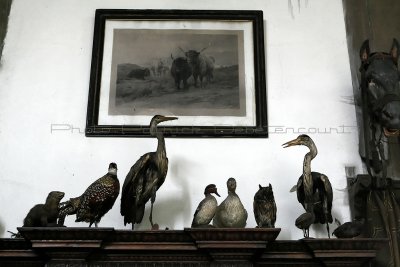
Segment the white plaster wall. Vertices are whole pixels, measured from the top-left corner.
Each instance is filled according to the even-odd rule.
[[[95,8],[166,9],[255,9],[264,11],[266,47],[268,106],[270,137],[266,139],[168,139],[166,142],[170,168],[166,181],[158,192],[154,210],[154,219],[162,228],[179,229],[190,226],[192,215],[198,203],[203,197],[203,188],[210,183],[216,183],[223,199],[226,195],[226,180],[231,176],[236,178],[238,185],[237,191],[249,213],[248,227],[256,227],[251,204],[259,185],[273,184],[278,210],[276,226],[282,228],[279,239],[302,239],[302,233],[294,225],[295,218],[304,211],[293,193],[289,193],[302,171],[303,156],[308,150],[304,147],[282,149],[281,144],[296,137],[299,132],[308,133],[318,146],[319,154],[312,164],[312,169],[329,175],[334,189],[333,215],[344,222],[350,218],[346,192],[336,190],[346,188],[345,166],[352,165],[361,170],[361,163],[358,154],[358,141],[354,106],[345,103],[344,98],[352,95],[352,89],[341,0],[309,0],[293,1],[293,11],[286,0],[205,0],[201,1],[165,0],[94,0],[90,1],[72,0],[13,0],[0,72],[0,236],[8,237],[6,230],[15,231],[33,204],[43,203],[48,193],[54,190],[65,191],[65,199],[80,195],[91,182],[106,173],[109,162],[114,161],[118,164],[121,184],[133,163],[144,153],[156,150],[156,140],[149,138],[86,138],[83,133],[85,125]],[[112,210],[102,218],[100,227],[128,228],[119,215],[119,198]],[[325,227],[313,227],[311,236],[326,237]],[[65,124],[74,129],[51,132],[51,124]],[[66,222],[68,226],[87,226],[82,223],[74,223],[75,216],[69,216]],[[140,229],[149,229],[148,212]]]

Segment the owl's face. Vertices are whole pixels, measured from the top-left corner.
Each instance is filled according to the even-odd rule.
[[[270,183],[269,186],[265,187],[263,187],[260,185],[259,184],[259,189],[255,196],[255,199],[262,200],[270,200],[268,201],[274,200],[274,197],[272,187]]]

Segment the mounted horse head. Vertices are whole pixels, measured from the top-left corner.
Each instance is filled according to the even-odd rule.
[[[366,94],[366,98],[368,107],[368,112],[372,123],[375,123],[383,128],[383,133],[387,136],[400,135],[400,76],[397,64],[399,56],[399,43],[395,38],[393,41],[392,47],[389,53],[380,52],[370,53],[369,42],[367,39],[362,45],[360,51],[360,56],[362,64],[360,69],[361,75],[361,84],[362,94]]]

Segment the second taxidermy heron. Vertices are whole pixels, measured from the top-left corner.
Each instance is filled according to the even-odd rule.
[[[329,223],[334,222],[331,214],[333,195],[331,183],[326,175],[316,172],[311,172],[311,160],[315,158],[317,154],[317,149],[312,139],[308,135],[302,134],[295,139],[283,144],[284,148],[292,146],[301,145],[307,146],[310,150],[304,157],[303,166],[303,173],[298,180],[297,185],[297,198],[307,212],[314,214],[315,218],[314,223],[326,224],[328,235],[330,238]]]
[[[134,229],[134,224],[142,222],[146,203],[151,199],[151,209],[149,219],[153,229],[155,228],[155,224],[153,224],[152,218],[153,204],[155,200],[157,191],[165,181],[168,169],[168,159],[166,153],[164,136],[162,132],[157,130],[157,125],[161,122],[178,119],[175,117],[168,117],[160,115],[155,115],[150,122],[150,134],[158,139],[158,144],[156,152],[150,152],[143,155],[131,168],[125,179],[122,189],[121,202],[121,208],[120,212],[123,217],[124,215],[124,224],[132,223],[132,229]]]

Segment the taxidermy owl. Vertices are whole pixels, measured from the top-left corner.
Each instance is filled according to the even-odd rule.
[[[255,218],[258,227],[263,228],[275,228],[276,215],[277,209],[275,201],[271,184],[267,187],[263,187],[259,184],[259,189],[256,193],[254,197],[253,208]]]

